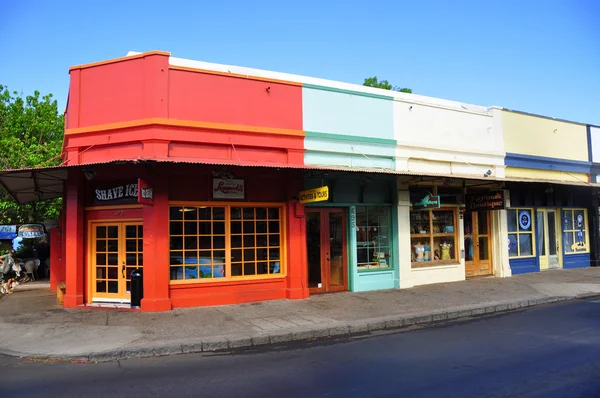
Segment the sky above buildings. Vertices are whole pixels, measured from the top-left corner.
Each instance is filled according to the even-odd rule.
[[[92,0],[86,1],[0,0],[0,83],[26,95],[35,91],[54,94],[62,111],[66,103],[70,66],[124,56],[129,51],[165,50],[177,57],[291,73],[360,84],[366,77],[375,76],[419,94],[486,106],[497,105],[507,108],[585,123],[600,125],[600,25],[597,21],[600,5],[596,0],[456,1],[433,0],[423,1],[396,0],[392,1],[317,0],[289,1],[218,1]]]

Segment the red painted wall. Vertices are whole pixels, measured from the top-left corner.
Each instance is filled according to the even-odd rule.
[[[169,70],[169,117],[175,119],[257,126],[302,130],[302,87],[277,83],[265,82],[240,78],[177,70]]]
[[[62,228],[54,228],[49,231],[50,237],[50,290],[56,290],[58,283],[65,281],[65,272],[64,263],[62,257],[62,251],[63,247],[62,240]]]
[[[241,163],[304,164],[304,138],[302,134],[302,90],[300,86],[210,74],[205,72],[170,69],[167,54],[149,54],[142,56],[127,58],[112,62],[72,69],[66,117],[67,134],[65,138],[63,159],[70,164],[91,163],[142,158],[148,159],[227,160]],[[186,126],[154,125],[135,126],[131,123],[150,120],[171,121],[176,124],[185,121]],[[267,130],[271,128],[297,131],[299,135],[275,134],[271,131],[261,132],[261,128]],[[73,130],[98,127],[105,130],[81,131],[72,134]],[[237,126],[245,126],[257,132],[249,132]]]
[[[164,55],[153,54],[143,57],[133,58],[128,60],[71,70],[71,80],[67,110],[67,128],[78,128],[104,124],[122,122],[153,117],[167,117],[168,56]]]

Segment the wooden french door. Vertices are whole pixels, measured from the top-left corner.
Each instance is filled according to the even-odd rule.
[[[465,267],[466,277],[472,277],[492,275],[493,273],[491,257],[491,237],[490,212],[466,212],[464,215],[464,237],[465,259]]]
[[[115,222],[111,223],[91,223],[91,254],[90,258],[91,294],[92,301],[120,302],[125,303],[130,301],[131,279],[131,272],[137,268],[143,268],[143,227],[141,222]]]
[[[307,209],[306,213],[307,225],[308,285],[311,293],[321,293],[341,291],[347,290],[348,282],[347,263],[346,218],[344,209],[325,208],[327,209]]]

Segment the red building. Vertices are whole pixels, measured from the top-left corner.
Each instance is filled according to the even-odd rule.
[[[303,187],[304,135],[302,128],[302,92],[299,83],[256,78],[169,65],[169,54],[156,51],[133,56],[71,68],[63,156],[67,175],[64,190],[61,249],[62,255],[54,253],[55,261],[62,265],[52,273],[52,284],[66,282],[65,307],[73,308],[95,302],[129,302],[130,274],[136,267],[143,269],[143,311],[164,311],[172,308],[235,303],[283,298],[298,299],[308,297],[304,208],[296,199]]]

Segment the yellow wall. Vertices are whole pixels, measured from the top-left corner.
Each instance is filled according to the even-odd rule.
[[[503,111],[502,115],[505,152],[536,156],[548,157],[572,160],[588,161],[588,148],[586,127],[582,125],[507,111]]]
[[[534,179],[542,181],[543,180],[565,181],[576,182],[589,182],[588,174],[578,173],[549,170],[532,169],[524,168],[506,167],[505,172],[506,177]]]

